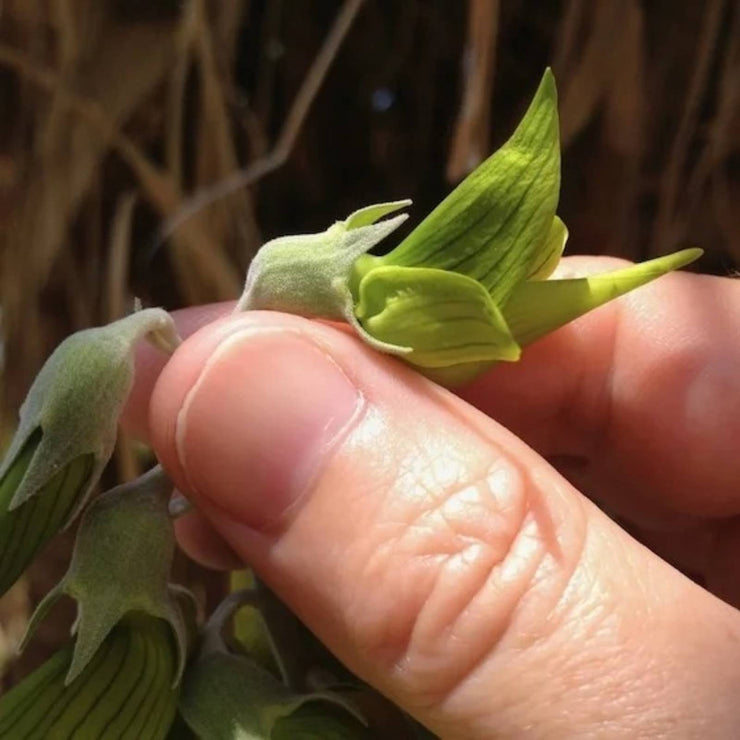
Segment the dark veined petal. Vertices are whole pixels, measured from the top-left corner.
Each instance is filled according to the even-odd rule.
[[[171,687],[177,668],[176,654],[169,626],[161,620],[130,614],[114,628],[81,674],[70,683],[64,681],[72,656],[72,645],[65,646],[43,665],[0,698],[0,740],[31,740],[84,738],[131,737],[130,728],[136,727],[136,740],[159,740],[165,737],[174,717],[178,693]]]
[[[550,231],[558,200],[560,181],[560,153],[556,87],[552,72],[548,68],[523,119],[508,142],[475,170],[395,249],[382,259],[385,265],[429,267],[460,272],[477,280],[489,291],[495,303],[501,304],[532,271],[533,262]]]
[[[17,507],[9,510],[12,498],[26,472],[37,449],[41,435],[40,430],[36,430],[29,438],[0,481],[0,595],[7,591],[20,576],[36,555],[69,519],[81,495],[86,491],[94,465],[93,454],[83,455],[70,461],[47,482],[36,495]]]
[[[503,314],[517,343],[524,346],[586,313],[673,270],[679,269],[700,257],[703,251],[695,248],[685,250],[606,274],[573,279],[528,282],[520,285],[503,308]]]
[[[442,368],[470,362],[518,359],[520,352],[499,310],[483,286],[468,276],[436,269],[384,266],[371,269],[360,282],[356,314],[364,330],[376,339],[389,344],[410,348],[404,359],[410,363],[425,368]]]

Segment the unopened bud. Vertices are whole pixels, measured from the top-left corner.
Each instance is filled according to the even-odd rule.
[[[0,467],[0,594],[7,590],[51,537],[77,515],[90,495],[111,455],[116,441],[118,419],[133,381],[133,345],[146,334],[161,346],[174,347],[178,340],[171,317],[163,309],[146,309],[106,326],[81,331],[65,339],[49,358],[37,376],[21,408],[19,425]]]

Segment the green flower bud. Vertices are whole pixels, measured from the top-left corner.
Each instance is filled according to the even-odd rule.
[[[291,690],[270,672],[246,655],[230,652],[224,641],[222,633],[226,622],[243,603],[244,592],[238,592],[227,597],[212,615],[203,633],[199,653],[189,666],[184,678],[179,704],[179,711],[187,724],[200,740],[220,740],[224,738],[252,738],[256,740],[269,740],[275,737],[304,737],[299,731],[292,735],[278,729],[282,720],[291,716],[303,707],[327,705],[352,717],[355,724],[364,722],[352,705],[338,694],[327,691],[299,694]],[[318,727],[316,717],[312,714],[307,721],[312,730]],[[330,730],[335,727],[334,716],[330,714],[327,719],[327,726]],[[318,735],[307,734],[306,737],[332,737],[332,734]],[[358,734],[343,737],[363,737]]]
[[[118,418],[133,381],[132,347],[145,334],[167,348],[175,347],[177,336],[171,318],[162,309],[147,309],[104,327],[81,331],[64,340],[49,358],[37,376],[21,408],[19,425],[0,468],[0,594],[4,593],[20,575],[36,554],[56,532],[74,519],[89,497],[112,453],[116,438]]]
[[[71,596],[77,602],[77,618],[73,627],[76,640],[66,679],[72,682],[84,671],[111,631],[128,613],[135,612],[157,618],[170,627],[172,642],[177,651],[177,670],[173,680],[179,682],[186,661],[189,639],[184,600],[189,593],[168,583],[175,547],[174,533],[167,506],[172,484],[159,466],[138,479],[117,487],[99,496],[85,512],[81,521],[68,571],[61,580],[41,601],[31,619],[21,647],[26,644],[38,624],[62,595]]]
[[[82,672],[70,681],[67,677],[75,646],[71,644],[61,649],[44,664],[0,698],[0,740],[33,740],[85,738],[127,738],[131,740],[159,740],[166,737],[175,715],[178,693],[173,684],[177,669],[177,655],[169,626],[161,620],[137,613],[130,613],[114,626]]]
[[[517,361],[524,346],[598,306],[698,258],[701,250],[687,250],[607,275],[571,280],[548,280],[560,260],[568,233],[564,223],[555,215],[561,178],[556,81],[548,68],[525,115],[510,139],[457,187],[409,236],[382,258],[365,253],[400,224],[402,216],[375,224],[377,219],[407,204],[403,201],[367,207],[322,234],[284,238],[264,245],[249,272],[241,308],[267,308],[349,321],[364,341],[381,351],[398,355],[441,384],[454,385],[471,379],[497,361]]]

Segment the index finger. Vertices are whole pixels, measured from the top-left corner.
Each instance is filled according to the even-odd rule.
[[[736,451],[740,425],[740,284],[730,279],[675,272],[579,319],[528,348],[518,364],[499,364],[460,392],[465,399],[500,421],[545,456],[568,459],[578,486],[608,503],[640,509],[653,505],[659,509],[701,516],[728,516],[740,513],[740,458]],[[612,259],[576,257],[564,261],[565,269],[575,275],[607,271],[621,265]]]

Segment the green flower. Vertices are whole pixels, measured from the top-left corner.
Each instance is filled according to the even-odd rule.
[[[518,361],[523,347],[602,304],[698,258],[702,250],[690,249],[607,274],[567,280],[548,280],[561,258],[568,230],[556,214],[560,182],[560,158],[557,94],[553,75],[548,68],[525,115],[510,139],[456,188],[407,238],[382,258],[366,253],[404,222],[404,214],[376,224],[377,220],[410,204],[410,200],[380,204],[361,209],[321,234],[285,237],[264,244],[250,268],[239,309],[264,308],[348,321],[368,344],[387,353],[398,355],[427,375],[449,386],[467,381],[497,361]]]
[[[179,690],[173,686],[177,670],[177,653],[169,627],[164,621],[137,613],[130,613],[115,625],[82,671],[70,680],[67,674],[73,658],[74,644],[62,648],[45,663],[0,698],[0,740],[16,740],[23,737],[30,740],[115,737],[136,740],[160,740],[166,737],[175,715]]]
[[[138,339],[148,336],[165,348],[174,348],[178,338],[172,320],[163,309],[146,309],[106,326],[81,331],[65,339],[48,359],[37,376],[21,408],[19,424],[0,467],[0,596],[13,584],[36,554],[57,531],[76,517],[90,495],[111,455],[115,444],[119,415],[133,381],[133,346]]]
[[[113,629],[131,612],[158,619],[170,629],[170,642],[177,658],[173,682],[178,683],[183,673],[191,640],[191,623],[195,610],[193,596],[185,589],[168,582],[175,550],[175,535],[167,508],[173,485],[159,465],[137,479],[120,485],[98,496],[86,510],[81,519],[69,568],[61,580],[39,603],[30,621],[20,647],[24,647],[37,627],[62,595],[70,596],[76,601],[77,614],[73,629],[76,639],[66,679],[69,684],[85,671]]]

